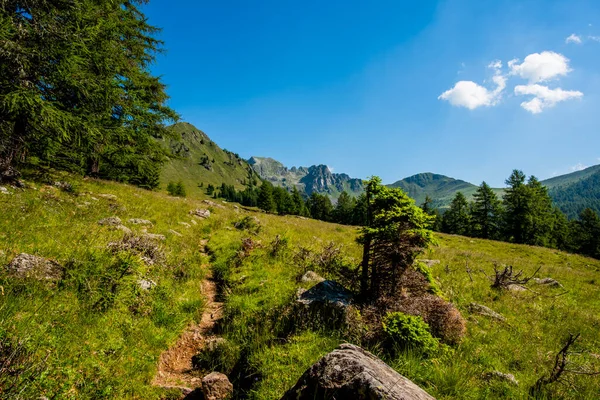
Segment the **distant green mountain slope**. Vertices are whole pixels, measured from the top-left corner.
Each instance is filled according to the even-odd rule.
[[[420,205],[425,201],[427,195],[433,200],[433,206],[437,208],[444,208],[448,207],[456,193],[460,191],[470,200],[477,189],[477,186],[465,181],[459,180],[442,175],[430,173],[421,173],[398,181],[387,186],[395,188],[401,188]],[[493,189],[501,194],[503,189]]]
[[[234,186],[238,189],[243,189],[250,179],[260,180],[259,177],[247,162],[236,154],[222,149],[203,132],[189,123],[181,122],[169,127],[181,137],[181,141],[170,141],[166,143],[172,156],[167,164],[163,168],[161,176],[161,186],[165,188],[169,181],[175,182],[181,180],[184,184],[189,194],[198,194],[204,191],[208,183],[218,187],[223,183]],[[201,183],[203,187],[199,187]]]
[[[361,179],[352,178],[346,174],[333,173],[326,165],[317,165],[309,167],[297,167],[288,168],[278,161],[267,157],[251,157],[248,161],[254,170],[264,179],[269,181],[275,185],[291,189],[295,186],[300,191],[309,196],[313,193],[326,194],[335,201],[341,192],[345,191],[354,197],[363,192],[363,184]]]
[[[579,171],[542,181],[549,189],[549,193],[555,204],[570,218],[576,218],[582,210],[588,207],[600,213],[600,165],[596,165]]]

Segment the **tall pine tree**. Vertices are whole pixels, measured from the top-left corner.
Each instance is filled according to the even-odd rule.
[[[471,214],[472,232],[475,236],[487,239],[497,239],[500,233],[502,218],[502,209],[500,201],[491,187],[484,181],[478,188],[474,196],[474,201]]]

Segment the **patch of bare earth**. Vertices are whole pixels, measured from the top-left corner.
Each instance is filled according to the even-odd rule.
[[[173,346],[161,354],[159,361],[157,373],[153,381],[154,385],[166,388],[179,388],[185,393],[200,387],[203,376],[200,371],[194,370],[192,364],[192,357],[200,352],[204,347],[206,342],[215,337],[214,330],[216,322],[222,318],[222,311],[223,303],[216,302],[216,283],[209,277],[202,282],[201,290],[206,299],[206,304],[200,324],[193,324],[188,327]]]

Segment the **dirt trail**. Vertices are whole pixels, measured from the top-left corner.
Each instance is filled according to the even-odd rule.
[[[192,390],[201,386],[202,373],[192,368],[192,357],[200,352],[207,342],[216,337],[213,332],[216,322],[222,318],[222,311],[223,303],[216,302],[216,283],[209,277],[202,282],[201,290],[206,299],[206,305],[200,323],[190,325],[179,338],[173,346],[161,354],[159,361],[157,373],[152,384],[167,388],[180,388],[185,391]]]

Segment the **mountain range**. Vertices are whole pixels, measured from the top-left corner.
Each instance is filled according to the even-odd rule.
[[[272,158],[254,156],[247,160],[242,159],[238,154],[222,149],[203,132],[189,123],[178,123],[170,127],[181,139],[165,142],[171,158],[162,172],[161,180],[165,186],[167,182],[181,180],[190,193],[202,191],[209,184],[219,186],[223,183],[234,186],[240,191],[252,180],[257,181],[263,179],[289,190],[295,187],[306,196],[316,193],[327,195],[335,202],[343,190],[355,197],[361,194],[364,189],[362,180],[343,173],[334,173],[325,165],[315,165],[307,167],[287,167]],[[584,208],[589,207],[600,213],[600,164],[582,170],[541,181],[548,189],[555,205],[571,218],[575,218]],[[433,201],[433,206],[442,209],[447,208],[455,195],[460,190],[470,201],[478,186],[462,180],[428,172],[417,174],[397,181],[387,186],[400,188],[415,200],[417,204],[422,204],[428,195]],[[504,188],[493,189],[500,198],[504,194]]]

